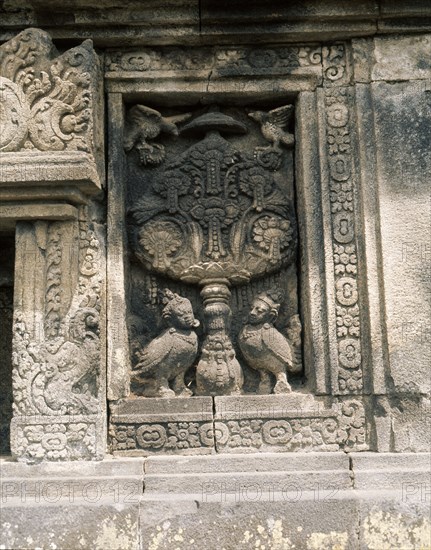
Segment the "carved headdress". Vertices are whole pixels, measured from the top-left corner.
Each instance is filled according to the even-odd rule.
[[[256,299],[261,301],[268,305],[270,309],[271,313],[274,317],[275,320],[278,315],[280,306],[281,298],[281,293],[277,290],[272,291],[267,291],[260,294],[256,296]]]
[[[162,301],[164,305],[162,312],[162,316],[164,319],[170,321],[172,314],[179,313],[187,313],[194,318],[194,316],[191,302],[188,299],[177,294],[168,289],[164,289],[163,294]],[[192,326],[196,327],[199,326],[199,322],[195,319]]]

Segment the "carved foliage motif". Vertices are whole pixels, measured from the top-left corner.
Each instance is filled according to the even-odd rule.
[[[18,151],[22,148],[43,151],[83,151],[91,153],[92,131],[91,83],[98,66],[98,60],[93,50],[91,40],[56,57],[53,61],[54,49],[48,34],[38,29],[28,29],[0,47],[0,96],[1,100],[0,123],[2,130],[0,137],[0,151]]]
[[[41,417],[26,417],[25,422],[16,426],[14,440],[14,451],[16,455],[25,457],[31,461],[45,459],[53,461],[58,460],[68,460],[93,458],[97,454],[96,445],[96,436],[99,426],[87,416],[78,415],[73,417],[63,416],[42,420]]]
[[[241,449],[268,450],[277,448],[286,451],[326,451],[349,450],[367,450],[366,440],[365,417],[363,406],[360,401],[351,400],[335,405],[329,410],[303,411],[299,418],[294,415],[277,418],[275,414],[271,419],[248,419],[219,421],[215,421],[215,432],[217,450],[234,452]]]
[[[145,453],[172,452],[183,453],[190,449],[210,449],[214,447],[220,452],[232,452],[248,450],[261,451],[281,450],[286,451],[359,451],[367,449],[366,438],[365,415],[362,403],[356,400],[347,400],[334,405],[331,409],[303,411],[296,417],[294,413],[289,416],[272,414],[270,418],[247,418],[208,422],[171,422],[156,424],[115,424],[111,426],[111,442],[113,451],[137,450]]]
[[[277,186],[274,174],[280,163],[281,151],[274,147],[258,148],[251,154],[238,151],[216,131],[208,131],[207,136],[177,158],[168,161],[164,170],[152,183],[152,193],[148,194],[131,209],[138,231],[136,242],[139,256],[146,268],[186,282],[194,283],[217,277],[223,277],[235,284],[276,270],[294,259],[296,240],[296,230],[292,206]]]
[[[192,422],[172,422],[157,424],[138,424],[140,425],[126,424],[112,425],[110,432],[112,451],[141,450],[145,452],[186,452],[190,449],[210,449],[214,447],[213,435],[212,434],[213,427],[212,423]]]
[[[355,223],[354,180],[352,152],[350,142],[351,129],[350,110],[351,99],[350,90],[344,87],[326,88],[325,96],[326,118],[326,135],[329,170],[329,183],[333,246],[333,257],[335,281],[336,313],[336,329],[339,367],[338,372],[338,392],[344,394],[361,392],[363,385],[361,362],[361,334],[358,299],[358,264]]]
[[[285,72],[290,72],[303,67],[320,67],[322,60],[320,46],[283,46],[285,47],[262,48],[201,48],[193,50],[180,48],[166,48],[158,50],[144,49],[127,52],[109,52],[106,61],[106,68],[108,72],[128,71],[132,72],[169,71],[186,70],[191,71],[202,70],[216,70],[221,74],[243,74],[248,71],[255,72],[273,70],[281,70]]]
[[[99,412],[98,393],[101,346],[99,336],[101,283],[100,246],[94,230],[84,222],[80,222],[80,250],[78,287],[68,311],[63,317],[58,314],[59,310],[48,306],[45,338],[38,342],[32,341],[26,328],[25,319],[19,310],[14,312],[13,378],[14,414],[18,427],[18,436],[14,438],[15,453],[21,454],[27,447],[37,449],[25,454],[31,458],[73,458],[73,453],[68,446],[69,442],[85,441],[90,453],[93,447],[95,428],[91,418]],[[49,260],[56,257],[58,245],[57,239],[47,239],[47,255],[46,303],[59,303],[61,294],[53,290],[52,265],[58,268],[59,262]],[[20,417],[25,415],[28,426],[20,427]],[[59,440],[55,445],[43,442],[51,438]],[[56,229],[54,225],[48,231],[48,235],[56,235]],[[31,424],[32,415],[36,415],[36,425]],[[55,273],[59,280],[67,274]]]

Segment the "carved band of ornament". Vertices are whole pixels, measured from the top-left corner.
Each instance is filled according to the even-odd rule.
[[[305,418],[251,419],[209,422],[178,422],[155,424],[117,424],[111,426],[111,443],[113,451],[140,450],[150,452],[168,451],[181,453],[189,449],[218,448],[231,450],[248,448],[261,449],[276,447],[289,451],[317,450],[336,451],[341,449],[358,450],[366,449],[365,413],[361,402],[354,400],[343,402],[330,416],[311,415]]]
[[[322,49],[322,57],[324,77],[326,81],[337,83],[346,75],[346,48],[344,44],[334,44],[336,45],[324,46]]]
[[[352,167],[353,163],[350,139],[350,123],[349,104],[350,98],[345,88],[326,89],[325,99],[327,130],[327,143],[330,199],[332,226],[336,306],[336,329],[339,367],[338,374],[338,388],[340,393],[354,393],[360,391],[363,385],[361,365],[360,326],[358,299],[357,266],[357,248],[355,240],[355,232]]]
[[[45,314],[45,336],[54,338],[59,334],[61,319],[61,295],[62,275],[61,271],[62,249],[62,233],[55,224],[50,226],[48,232],[47,255],[46,283]]]
[[[14,437],[12,441],[14,455],[32,461],[48,460],[52,461],[61,460],[70,460],[92,458],[97,456],[96,442],[97,434],[100,429],[100,420],[82,416],[75,416],[72,420],[65,416],[48,418],[32,417],[14,418],[15,424]]]
[[[197,49],[185,48],[162,48],[157,50],[143,49],[126,52],[111,52],[106,55],[106,72],[135,72],[183,70],[187,71],[216,70],[220,73],[234,74],[240,70],[267,71],[273,69],[281,69],[291,71],[305,67],[319,67],[322,62],[322,54],[320,46],[295,46],[264,48],[201,48]]]
[[[0,47],[0,96],[2,107],[0,111],[0,151],[5,152],[23,149],[45,151],[78,151],[91,152],[92,142],[92,98],[90,88],[92,77],[97,67],[97,58],[92,48],[91,41],[86,41],[80,46],[72,49],[53,59],[53,47],[49,34],[37,29],[28,29]]]
[[[46,298],[47,306],[45,338],[43,342],[32,341],[26,328],[24,316],[19,310],[15,312],[13,347],[13,375],[14,413],[20,415],[36,414],[45,417],[59,418],[68,415],[89,415],[98,412],[100,356],[99,319],[101,286],[100,281],[101,264],[98,264],[97,273],[91,277],[82,277],[76,290],[69,309],[63,316],[60,311],[61,304],[59,288],[62,282],[62,274],[60,268],[62,236],[65,234],[55,224],[49,227],[47,253],[47,285]],[[94,232],[85,223],[81,223],[81,238],[80,247],[85,246],[85,255],[100,248]]]

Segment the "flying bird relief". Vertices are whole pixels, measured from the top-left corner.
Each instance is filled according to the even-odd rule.
[[[268,112],[260,111],[255,111],[248,113],[248,116],[260,124],[263,137],[271,144],[269,148],[273,148],[280,152],[282,146],[288,148],[293,146],[294,142],[294,135],[287,130],[290,123],[294,110],[294,105],[287,105],[272,110]]]
[[[190,113],[167,117],[163,117],[158,111],[143,105],[134,105],[128,112],[126,117],[124,147],[125,151],[128,152],[135,148],[138,152],[140,163],[143,165],[158,165],[165,159],[165,150],[163,145],[148,141],[156,139],[162,133],[178,136],[178,130],[176,124],[186,121],[191,117]]]

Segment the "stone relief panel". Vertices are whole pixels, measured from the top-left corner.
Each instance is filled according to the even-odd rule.
[[[239,452],[355,451],[368,450],[372,430],[367,413],[369,405],[364,393],[359,280],[358,215],[354,152],[356,145],[349,51],[344,42],[320,47],[159,48],[107,53],[106,62],[108,89],[126,94],[123,148],[126,153],[126,200],[128,251],[126,292],[131,372],[131,394],[111,403],[110,443],[114,454],[200,454]],[[300,283],[312,286],[301,297],[306,301],[317,296],[313,289],[321,285],[322,302],[312,304],[322,309],[322,327],[302,326],[298,295]],[[265,87],[267,97],[296,97],[296,128],[294,124],[294,106],[287,101],[269,104],[261,98]],[[169,301],[180,306],[173,316],[164,312]],[[304,333],[311,347],[304,366]],[[227,90],[235,94],[231,106],[223,98]],[[165,369],[181,373],[166,380]],[[207,91],[206,107],[201,105],[202,89]],[[269,75],[267,80],[252,80],[253,75]],[[320,242],[307,244],[310,233]],[[179,102],[171,102],[173,85]],[[135,104],[136,94],[149,99]],[[245,79],[250,85],[241,100]],[[314,336],[325,339],[315,347]],[[293,146],[300,157],[294,164]],[[306,320],[313,323],[306,304]],[[296,208],[295,184],[298,192],[298,212]],[[314,254],[303,254],[308,245]],[[298,226],[304,241],[299,243]],[[298,272],[306,279],[298,282]]]
[[[93,458],[100,457],[103,441],[98,441],[103,431],[104,419],[103,394],[104,376],[101,370],[103,355],[100,335],[103,280],[103,268],[101,236],[92,224],[84,220],[77,222],[37,222],[33,224],[23,224],[18,230],[17,241],[21,249],[26,240],[26,261],[32,260],[38,281],[35,293],[42,292],[45,311],[38,312],[41,323],[34,329],[30,313],[22,307],[18,296],[14,310],[13,347],[13,389],[12,452],[16,457],[30,461]],[[29,254],[32,239],[41,252],[38,259]]]
[[[0,150],[4,152],[12,152],[24,149],[28,151],[78,151],[93,152],[93,143],[92,76],[98,64],[97,57],[93,50],[91,41],[87,41],[61,55],[56,55],[51,39],[47,33],[38,29],[28,29],[0,47],[0,92],[2,100]]]
[[[165,115],[148,106],[134,105],[127,111],[124,148],[128,153],[128,216],[129,238],[132,259],[130,271],[129,319],[132,361],[132,391],[139,395],[230,395],[257,391],[259,372],[266,382],[259,385],[259,392],[290,392],[287,374],[301,373],[301,330],[298,311],[296,264],[297,252],[297,236],[294,197],[292,147],[295,139],[291,131],[293,105],[266,110],[212,107]],[[256,314],[257,302],[266,306],[269,300],[271,312],[256,320],[255,329],[267,331],[267,338],[250,338],[251,325],[247,318]],[[260,366],[246,359],[250,354],[246,341],[259,348]],[[273,369],[274,351],[284,356]],[[177,372],[181,363],[183,372],[176,378],[173,373]],[[145,372],[152,378],[144,387]],[[160,327],[160,313],[166,324]],[[277,293],[277,298],[271,298],[269,292]]]

